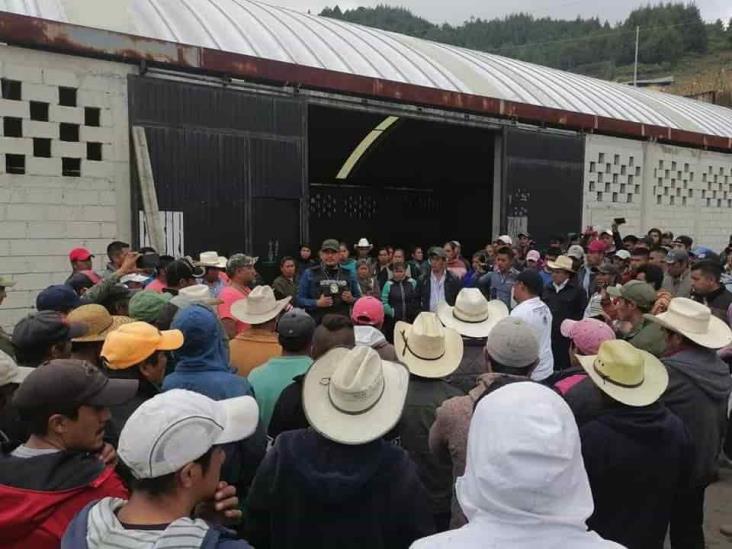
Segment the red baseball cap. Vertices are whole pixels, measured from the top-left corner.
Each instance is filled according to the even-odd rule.
[[[594,240],[588,244],[588,253],[604,253],[607,249],[607,245],[603,241],[599,240]]]
[[[355,325],[360,325],[379,326],[384,320],[384,308],[381,301],[371,296],[367,296],[358,299],[355,303],[351,315],[351,317]]]
[[[72,249],[69,253],[69,259],[71,262],[80,261],[85,261],[95,256],[87,249],[79,247]]]

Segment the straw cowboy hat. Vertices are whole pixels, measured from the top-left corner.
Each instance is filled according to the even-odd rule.
[[[196,284],[182,288],[178,292],[178,296],[187,300],[193,303],[199,303],[211,306],[223,303],[222,300],[212,297],[208,286],[204,284]]]
[[[707,306],[687,298],[675,298],[670,300],[667,311],[656,316],[648,314],[644,315],[645,318],[658,324],[667,329],[677,333],[706,348],[717,349],[728,346],[732,343],[732,330],[724,321],[712,315],[710,310]]]
[[[356,248],[369,249],[371,249],[373,246],[368,240],[367,238],[361,238],[356,245]]]
[[[394,346],[398,359],[407,366],[410,372],[418,376],[429,378],[440,378],[448,375],[457,369],[462,359],[463,353],[463,339],[455,329],[443,327],[435,313],[423,312],[418,315],[413,324],[400,321],[396,323],[394,334]]]
[[[87,330],[86,335],[71,339],[76,343],[82,343],[101,342],[105,341],[108,334],[123,325],[135,321],[127,316],[112,316],[105,307],[97,304],[89,304],[76,308],[67,315],[68,322],[81,323],[87,326]]]
[[[236,302],[232,305],[231,310],[232,315],[242,322],[250,324],[261,324],[273,319],[280,313],[291,300],[291,295],[280,300],[276,300],[273,290],[270,286],[257,286],[249,293],[247,297]]]
[[[486,338],[497,322],[509,315],[508,307],[500,300],[488,301],[478,288],[464,288],[458,293],[454,308],[443,301],[438,306],[437,315],[444,326],[454,329],[463,336],[474,338]]]
[[[381,360],[377,352],[367,346],[357,346],[352,349],[337,347],[327,352],[311,366],[304,379],[302,396],[304,412],[310,425],[324,437],[342,444],[353,445],[365,444],[377,439],[390,431],[400,419],[405,401],[409,382],[409,371],[401,364]]]
[[[199,257],[199,262],[202,267],[209,267],[221,269],[226,269],[227,263],[227,257],[219,256],[216,251],[207,251],[201,253]]]
[[[563,255],[557,257],[556,261],[548,261],[547,264],[550,269],[557,270],[562,270],[567,271],[571,273],[575,273],[572,260],[569,256]]]
[[[630,406],[646,406],[658,400],[667,388],[669,379],[665,366],[654,355],[636,348],[625,340],[608,340],[601,344],[597,355],[593,356],[576,355],[579,362],[597,387],[615,400]]]

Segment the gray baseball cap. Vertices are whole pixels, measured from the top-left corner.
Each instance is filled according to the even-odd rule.
[[[439,257],[445,259],[447,258],[447,255],[443,248],[435,246],[435,247],[430,248],[428,252],[428,257]]]
[[[294,308],[287,312],[278,320],[277,331],[280,336],[284,338],[311,338],[315,329],[315,322],[311,316],[302,309]]]
[[[499,321],[491,331],[487,338],[485,348],[492,359],[504,366],[518,368],[528,367],[538,360],[539,354],[539,344],[532,328],[523,320],[513,317],[508,317]]]
[[[689,255],[685,250],[681,249],[673,249],[667,254],[666,259],[666,263],[671,264],[678,262],[689,262]]]

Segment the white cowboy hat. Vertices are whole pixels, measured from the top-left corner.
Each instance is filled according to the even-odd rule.
[[[663,327],[680,334],[694,342],[706,348],[717,349],[728,346],[732,343],[732,330],[724,321],[714,316],[707,306],[687,298],[673,298],[669,303],[667,311],[654,316],[649,314],[644,315],[645,318],[659,324]]]
[[[291,295],[277,301],[271,286],[257,286],[250,292],[246,298],[238,300],[232,305],[231,312],[234,317],[242,322],[250,324],[261,324],[273,319],[280,313],[291,300]]]
[[[550,269],[557,270],[562,270],[567,271],[573,273],[575,272],[572,260],[569,256],[561,255],[554,261],[547,261],[547,264]]]
[[[398,360],[406,364],[410,372],[418,376],[429,378],[439,378],[447,376],[458,368],[463,356],[463,339],[455,329],[443,327],[435,313],[423,312],[418,315],[413,324],[400,321],[396,323],[394,331],[394,345]]]
[[[463,336],[474,338],[486,338],[497,322],[509,315],[508,307],[500,300],[488,301],[478,288],[463,288],[458,294],[454,308],[444,302],[440,302],[436,313],[444,326],[454,329]]]
[[[205,267],[209,267],[221,269],[226,269],[227,263],[227,257],[219,256],[216,251],[207,251],[201,253],[199,257],[199,262],[201,266]]]
[[[220,299],[212,297],[208,286],[204,284],[195,284],[183,288],[178,291],[178,296],[183,298],[193,303],[201,303],[207,305],[217,305],[223,303]]]
[[[400,421],[409,383],[409,371],[401,364],[381,360],[377,352],[366,346],[357,346],[352,349],[337,347],[327,352],[311,366],[304,379],[302,397],[304,411],[310,426],[324,437],[342,444],[357,445],[368,443],[388,433]]]
[[[637,407],[650,405],[658,400],[667,388],[669,380],[666,368],[656,357],[649,353],[638,349],[625,340],[607,340],[601,344],[597,355],[591,356],[576,355],[579,362],[597,387],[618,402]]]
[[[361,238],[356,245],[357,248],[366,248],[370,249],[372,248],[372,244],[365,238]]]

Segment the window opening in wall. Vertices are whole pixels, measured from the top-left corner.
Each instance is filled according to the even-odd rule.
[[[20,81],[13,80],[2,78],[0,81],[0,85],[2,92],[2,98],[12,100],[21,100],[22,91],[22,85]]]
[[[633,199],[633,195],[632,194],[628,194],[627,197],[627,203],[632,203]]]
[[[16,154],[6,154],[5,157],[6,163],[5,168],[6,174],[25,174],[25,156]]]
[[[635,157],[631,156],[629,158],[628,166],[633,167],[634,165],[634,158]]]
[[[80,177],[81,173],[81,158],[62,158],[62,175],[65,176],[76,177]]]
[[[22,124],[22,118],[7,117],[3,117],[3,133],[5,137],[23,137]]]
[[[36,157],[40,157],[51,158],[51,139],[45,138],[33,138],[33,155]]]
[[[59,127],[60,127],[60,140],[70,142],[79,142],[79,125],[75,124],[67,123],[61,123]]]
[[[596,166],[594,161],[591,161],[590,164],[589,171],[590,173],[594,173],[595,171],[595,166]]]
[[[93,161],[102,161],[102,143],[89,142],[87,145],[87,159]]]
[[[600,202],[602,201],[602,194],[603,194],[602,192],[598,192],[597,195],[597,201]]]
[[[619,165],[620,161],[620,156],[617,154],[615,154],[614,157],[614,163],[615,165]]]
[[[77,105],[77,89],[69,87],[59,87],[59,105],[63,106],[76,107]]]
[[[94,107],[85,107],[85,126],[100,127],[100,115],[101,109]]]
[[[31,120],[38,121],[49,121],[49,104],[44,102],[32,101],[30,103],[30,116]]]

